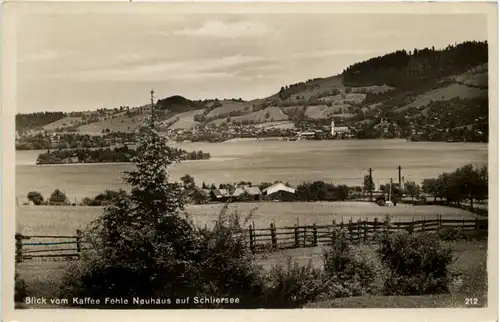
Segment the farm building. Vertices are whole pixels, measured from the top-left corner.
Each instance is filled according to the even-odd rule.
[[[245,195],[249,196],[248,197],[248,199],[256,200],[260,200],[262,193],[258,187],[254,186],[243,186],[236,188],[232,195],[232,196],[236,198]]]
[[[278,182],[267,188],[262,191],[266,199],[273,199],[275,198],[281,200],[286,200],[288,199],[293,200],[295,197],[295,193],[296,189],[289,187],[283,183],[282,182]]]
[[[258,188],[260,187],[254,186],[249,186],[251,187],[246,187],[245,190],[252,198],[253,200],[257,200],[261,199],[262,193],[262,191]]]
[[[213,202],[214,201],[224,202],[230,199],[231,196],[227,189],[212,189],[210,193],[210,196]]]

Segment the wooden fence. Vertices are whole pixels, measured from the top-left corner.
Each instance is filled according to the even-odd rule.
[[[411,232],[436,231],[452,227],[460,229],[465,232],[469,231],[488,230],[488,221],[477,219],[470,220],[448,219],[443,219],[438,214],[435,220],[423,220],[403,222],[395,222],[387,223],[380,221],[376,217],[373,221],[363,220],[354,221],[351,219],[347,222],[337,222],[333,220],[331,225],[296,225],[289,227],[275,227],[274,223],[269,224],[269,228],[256,228],[251,225],[244,231],[246,244],[255,252],[269,251],[294,248],[313,247],[332,244],[335,238],[335,228],[345,229],[352,243],[372,241],[376,232],[386,229],[391,231],[406,230]],[[78,258],[86,242],[82,238],[81,232],[77,230],[76,236],[24,236],[16,233],[16,261],[20,262],[26,259],[53,257]],[[26,240],[30,241],[34,239],[41,240],[53,240],[48,242],[22,242]],[[68,247],[72,245],[76,247]]]
[[[79,258],[81,252],[85,243],[82,239],[82,234],[80,230],[77,230],[75,236],[61,236],[35,235],[27,236],[17,233],[15,236],[16,244],[16,262],[21,262],[26,259],[41,258]]]
[[[354,243],[373,241],[376,232],[380,231],[387,228],[391,231],[404,230],[412,232],[425,232],[438,231],[451,227],[460,229],[466,232],[476,231],[480,230],[487,231],[488,227],[488,221],[477,219],[468,220],[450,219],[443,219],[438,214],[434,220],[423,220],[403,222],[393,222],[387,223],[380,221],[376,218],[372,221],[358,219],[358,222],[351,219],[347,222],[337,222],[333,220],[331,225],[296,225],[289,227],[277,228],[274,223],[270,224],[269,228],[262,229],[254,228],[251,224],[248,228],[247,233],[248,246],[255,252],[268,251],[293,248],[314,247],[324,245],[331,245],[335,238],[335,228],[340,229],[344,229],[347,231],[350,241]]]

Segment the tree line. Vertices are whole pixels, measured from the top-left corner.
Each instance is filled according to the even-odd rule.
[[[38,113],[22,114],[18,113],[15,118],[16,126],[16,130],[19,131],[27,129],[33,129],[38,128],[56,121],[62,119],[66,117],[66,113],[62,112],[36,112]]]
[[[86,163],[131,162],[133,158],[137,155],[137,151],[134,149],[129,149],[127,145],[121,146],[123,147],[94,149],[76,149],[72,150],[66,149],[54,150],[39,154],[37,160],[37,164],[53,164],[76,163]],[[211,158],[210,154],[202,151],[193,151],[189,152],[182,149],[169,147],[167,153],[181,160],[206,160]]]
[[[488,167],[485,165],[478,168],[469,163],[451,172],[444,172],[437,177],[424,179],[421,184],[410,181],[404,182],[401,188],[397,182],[391,185],[387,183],[380,186],[380,190],[384,193],[383,200],[385,200],[391,190],[391,201],[396,202],[401,202],[403,195],[410,196],[413,203],[416,200],[429,203],[424,195],[426,194],[435,198],[430,203],[436,204],[438,200],[445,205],[458,206],[464,202],[468,202],[471,210],[474,210],[474,202],[480,202],[488,199]],[[363,190],[368,194],[375,191],[375,185],[372,178],[367,174],[364,178]]]
[[[445,77],[454,74],[462,73],[474,67],[488,62],[488,46],[487,42],[467,41],[456,45],[451,45],[441,50],[437,50],[434,48],[414,49],[412,53],[405,50],[401,50],[351,65],[343,72],[344,82],[344,86],[355,86],[353,87],[376,85],[388,85],[397,87],[410,88],[424,80],[444,78]]]

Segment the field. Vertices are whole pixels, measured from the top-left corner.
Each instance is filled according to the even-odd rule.
[[[123,114],[118,116],[114,119],[111,118],[107,120],[102,120],[98,122],[92,123],[78,127],[79,132],[87,134],[91,134],[96,135],[101,134],[103,129],[109,129],[113,131],[127,132],[128,133],[132,132],[140,125],[141,121],[145,116],[145,114],[129,117]]]
[[[191,128],[196,125],[200,123],[194,121],[194,115],[202,113],[202,110],[191,110],[193,111],[189,111],[177,114],[168,120],[169,122],[175,120],[178,116],[179,120],[173,124],[170,128],[173,129],[187,129]]]
[[[252,110],[252,103],[250,102],[238,102],[232,101],[222,100],[219,102],[223,105],[210,111],[207,115],[209,117],[217,116],[217,115],[238,111],[244,111],[251,112]]]
[[[43,127],[44,130],[55,130],[58,128],[63,128],[71,126],[77,123],[82,121],[82,117],[65,117],[61,119],[51,123],[44,126]]]
[[[333,105],[330,107],[326,105],[321,105],[309,106],[306,108],[305,115],[308,117],[315,119],[324,119],[330,117],[335,114],[339,114],[341,110],[347,112],[348,108],[352,105],[344,104],[340,104],[342,105]]]
[[[254,209],[251,219],[256,228],[268,228],[270,223],[274,222],[277,227],[293,226],[298,220],[301,225],[324,224],[331,224],[332,220],[348,222],[351,217],[353,221],[366,218],[372,220],[376,217],[383,221],[385,215],[389,214],[393,221],[407,221],[425,219],[435,219],[437,214],[442,215],[443,219],[475,219],[474,215],[466,210],[437,206],[412,206],[399,204],[395,207],[380,207],[374,204],[359,202],[324,202],[298,203],[276,202],[257,202],[253,203],[231,203],[228,209],[228,213],[239,213],[242,219]],[[16,231],[26,235],[74,235],[76,230],[82,228],[102,213],[103,208],[97,207],[23,206],[19,206],[16,215]],[[210,227],[216,219],[224,204],[209,204],[188,206],[186,211],[197,225]]]
[[[414,107],[419,108],[428,104],[432,101],[440,101],[449,100],[453,98],[458,97],[462,99],[478,97],[479,96],[485,96],[489,93],[487,89],[481,89],[474,87],[464,85],[460,84],[452,84],[442,88],[438,88],[428,92],[420,96],[415,100],[411,103],[404,106],[396,110],[399,112],[407,110],[409,108]]]

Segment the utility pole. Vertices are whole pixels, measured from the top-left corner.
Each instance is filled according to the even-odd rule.
[[[403,187],[402,186],[402,178],[401,174],[402,168],[400,164],[398,167],[399,186],[399,188],[401,191]]]
[[[373,191],[372,182],[373,184],[372,172],[375,171],[371,168],[369,168],[369,178],[370,182],[369,183],[370,197],[370,201],[374,200],[373,199]]]
[[[390,178],[389,191],[389,201],[393,202],[392,201],[392,182],[393,182],[392,178]]]
[[[153,89],[150,91],[151,95],[151,112],[152,124],[153,124],[152,126],[154,127],[155,120],[154,117],[154,91]]]

